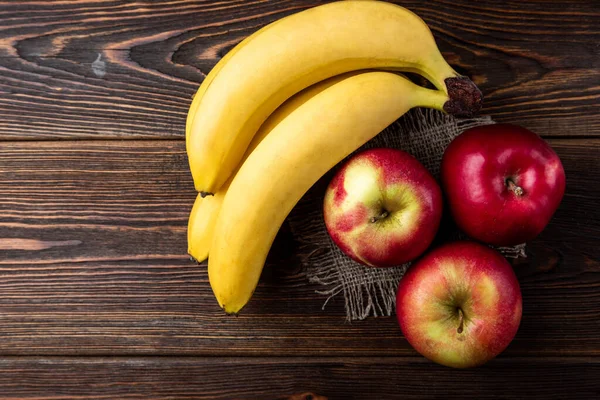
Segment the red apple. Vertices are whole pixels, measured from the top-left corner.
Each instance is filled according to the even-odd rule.
[[[446,149],[441,166],[441,179],[453,218],[461,229],[470,236],[478,240],[495,245],[504,246],[520,244],[535,238],[545,227],[560,204],[565,188],[565,173],[559,157],[546,142],[534,133],[524,128],[508,124],[497,124],[472,128],[462,133]]]
[[[400,281],[397,297],[396,311],[399,324],[409,343],[420,353],[431,360],[450,367],[465,368],[483,364],[503,351],[515,336],[521,319],[522,309],[522,300],[518,281],[509,263],[497,251],[473,242],[458,242],[445,245],[430,252],[411,267]]]
[[[355,260],[368,266],[383,267],[398,265],[414,259],[424,252],[430,245],[438,229],[442,212],[442,201],[441,190],[433,177],[414,157],[403,151],[387,148],[378,148],[362,152],[351,158],[337,173],[332,180],[326,192],[324,203],[324,218],[327,229],[333,240],[342,251]]]

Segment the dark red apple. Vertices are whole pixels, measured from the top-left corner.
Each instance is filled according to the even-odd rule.
[[[336,174],[329,185],[324,199],[324,219],[329,234],[342,251],[355,260],[368,266],[383,267],[398,265],[414,259],[423,253],[430,245],[438,229],[442,212],[442,200],[441,191],[436,181],[420,162],[404,151],[388,148],[378,148],[362,152],[351,158]]]
[[[522,311],[522,300],[518,281],[509,263],[497,251],[473,242],[457,242],[445,245],[430,252],[411,267],[400,281],[397,297],[396,311],[399,324],[409,343],[420,353],[429,359],[443,365],[460,368],[472,367],[485,363],[503,351],[513,339],[519,327]]]
[[[473,238],[493,245],[504,246],[520,244],[535,238],[546,226],[562,200],[565,188],[565,174],[560,159],[550,146],[536,134],[524,128],[508,124],[493,124],[469,129],[457,137],[446,149],[441,166],[441,179],[451,213],[459,228]]]

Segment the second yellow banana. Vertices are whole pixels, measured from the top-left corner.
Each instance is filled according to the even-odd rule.
[[[214,229],[224,199],[230,185],[239,168],[243,164],[240,164],[236,170],[228,180],[214,196],[203,196],[199,194],[196,199],[189,218],[188,227],[188,253],[198,262],[205,260],[208,256],[214,233]],[[320,82],[307,89],[300,95],[294,96],[281,106],[266,120],[257,133],[250,144],[243,158],[242,163],[247,158],[274,127],[306,101],[323,90],[344,78],[343,76]]]
[[[215,228],[208,265],[209,281],[219,304],[227,313],[237,313],[249,300],[258,282],[265,260],[276,234],[287,215],[302,196],[319,178],[340,161],[413,107],[424,106],[442,110],[449,97],[445,93],[423,88],[396,74],[385,72],[367,72],[334,78],[333,85],[316,94],[300,93],[302,103],[278,123],[251,153],[238,171],[227,190]]]

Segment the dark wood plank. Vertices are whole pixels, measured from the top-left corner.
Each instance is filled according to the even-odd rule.
[[[600,95],[600,48],[594,44],[600,36],[600,12],[597,1],[520,1],[512,0],[499,2],[492,0],[459,2],[448,0],[426,2],[418,1],[398,2],[411,9],[421,16],[432,28],[439,46],[450,63],[463,73],[470,76],[482,90],[485,96],[483,113],[490,114],[498,121],[515,123],[531,129],[544,136],[597,135],[600,129],[599,99]]]
[[[57,2],[29,0],[16,2],[0,2],[0,126],[0,139],[107,138],[183,138],[185,118],[192,95],[205,75],[226,52],[242,39],[262,26],[285,15],[326,2],[314,0],[300,0],[158,1],[148,2],[100,1]],[[460,1],[437,0],[433,1],[397,1],[420,14],[432,28],[440,47],[449,61],[461,72],[472,76],[486,95],[485,111],[500,121],[519,123],[545,136],[598,136],[600,132],[599,94],[600,90],[600,14],[595,0],[565,1],[538,0],[534,2]]]
[[[401,335],[394,318],[371,319],[350,324],[344,321],[343,300],[337,299],[321,310],[324,299],[302,274],[296,247],[285,229],[281,232],[253,299],[238,318],[225,316],[218,308],[209,287],[205,267],[192,264],[186,255],[186,219],[195,196],[187,165],[183,141],[68,141],[64,142],[4,142],[0,148],[0,339],[0,355],[111,355],[134,354],[191,355],[416,355]],[[548,229],[529,247],[530,258],[516,266],[524,297],[524,317],[520,331],[505,355],[600,355],[600,255],[598,247],[600,220],[598,177],[600,170],[600,139],[554,139],[550,141],[564,161],[568,178],[567,194],[562,205]]]
[[[537,398],[546,400],[571,398],[592,399],[600,395],[600,363],[597,358],[551,358],[494,360],[480,369],[458,370],[439,366],[421,358],[402,358],[390,357],[377,360],[360,358],[173,358],[154,357],[150,358],[0,358],[0,399],[34,398],[39,400],[63,398],[96,399],[135,398],[156,399],[238,399],[283,400],[292,394],[310,392],[332,400],[379,399],[469,398],[484,399],[495,398],[510,399]],[[307,400],[311,397],[297,396],[295,400]]]

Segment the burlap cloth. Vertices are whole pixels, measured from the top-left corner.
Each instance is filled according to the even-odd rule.
[[[323,286],[323,290],[317,291],[325,296],[323,309],[332,298],[340,295],[344,298],[347,320],[359,320],[371,316],[388,316],[394,313],[396,291],[400,280],[410,263],[391,268],[372,268],[361,265],[343,254],[331,240],[324,225],[322,210],[322,203],[327,184],[335,171],[337,166],[309,191],[293,210],[288,219],[289,226],[300,247],[300,254],[304,254],[303,262],[308,279]],[[457,119],[438,111],[427,109],[415,109],[404,116],[362,147],[356,151],[377,147],[390,147],[404,150],[413,155],[438,179],[441,159],[445,149],[452,140],[463,131],[472,127],[495,123],[490,117],[481,117],[469,119]],[[458,231],[447,217],[443,220],[441,230],[447,229],[448,233],[441,241],[466,237]],[[525,257],[525,244],[517,246],[497,249],[508,258]]]

